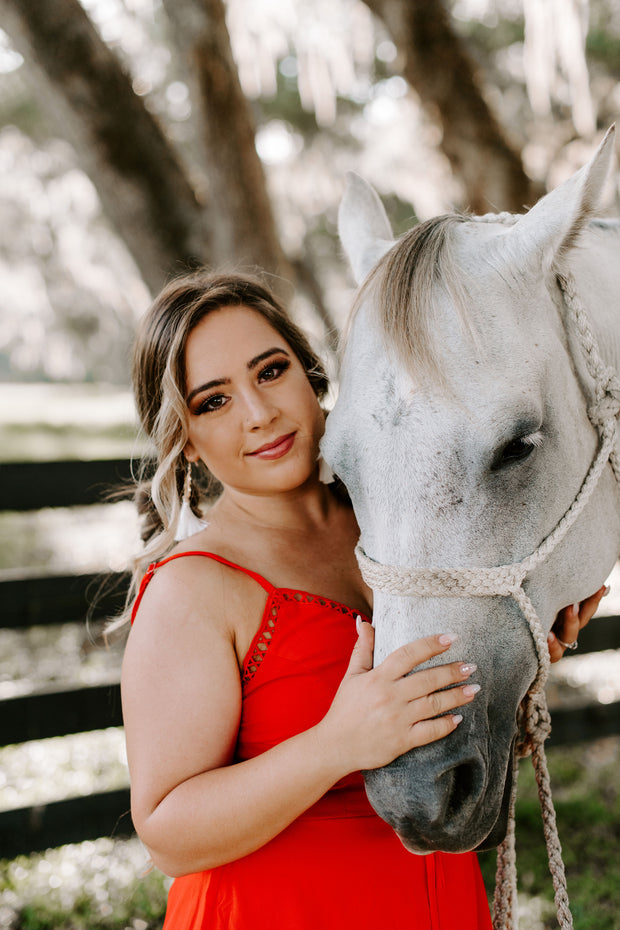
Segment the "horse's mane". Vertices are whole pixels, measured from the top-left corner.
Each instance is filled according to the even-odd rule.
[[[451,245],[455,226],[469,221],[511,223],[519,218],[508,214],[488,214],[483,217],[452,213],[438,216],[421,223],[405,233],[376,265],[358,292],[352,311],[350,325],[362,304],[368,297],[373,299],[378,322],[388,350],[392,350],[408,370],[415,371],[418,377],[431,378],[435,385],[441,385],[444,379],[434,336],[433,318],[438,283],[449,294],[463,329],[475,340],[473,325],[468,313],[463,274],[453,256]]]

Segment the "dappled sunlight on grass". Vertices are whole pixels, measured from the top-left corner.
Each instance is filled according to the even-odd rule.
[[[581,706],[597,701],[606,704],[620,700],[620,650],[607,650],[601,652],[566,657],[552,668],[547,688],[548,699],[551,708],[558,706],[566,707]]]
[[[170,881],[155,869],[151,869],[147,852],[137,839],[121,841],[105,838],[61,847],[47,852],[0,863],[0,930],[105,930],[110,927],[119,930],[153,930],[161,926],[167,892]]]
[[[122,642],[117,641],[109,647],[103,646],[97,637],[101,630],[101,624],[75,624],[30,627],[24,630],[0,629],[0,653],[2,660],[0,667],[0,699],[31,693],[50,686],[98,685],[119,682],[122,657]]]
[[[518,900],[519,930],[546,930],[547,927],[555,925],[556,921],[554,904],[536,895],[531,895],[519,890]]]
[[[123,728],[109,728],[104,730],[34,741],[0,748],[0,810],[41,804],[72,797],[88,795],[95,792],[128,787],[129,782],[127,768]]]
[[[134,505],[129,500],[116,503],[67,508],[54,508],[22,513],[8,512],[0,514],[0,579],[8,572],[27,569],[23,574],[31,574],[36,570],[46,574],[103,572],[126,569],[130,557],[140,549],[138,522]]]

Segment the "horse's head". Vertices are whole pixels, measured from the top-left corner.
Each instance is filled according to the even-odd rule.
[[[594,384],[563,322],[563,298],[556,275],[571,269],[571,257],[586,247],[575,242],[584,233],[607,172],[612,144],[609,137],[588,165],[522,217],[440,217],[419,226],[394,243],[387,218],[373,189],[353,176],[341,207],[340,235],[359,283],[363,282],[344,357],[338,401],[328,420],[322,452],[348,488],[360,526],[363,551],[378,564],[419,569],[489,567],[516,563],[530,555],[558,524],[577,494],[595,456],[599,439],[586,411]],[[448,738],[410,752],[383,769],[366,773],[370,801],[413,851],[458,851],[497,844],[504,836],[518,708],[538,670],[531,630],[512,596],[446,596],[446,589],[412,597],[380,590],[375,590],[376,663],[404,642],[435,632],[457,632],[460,638],[447,657],[477,663],[481,693],[463,711],[463,723]],[[620,538],[619,495],[608,466],[577,522],[539,563],[530,567],[522,587],[536,608],[544,638],[561,606],[583,599],[602,583],[616,560]],[[596,293],[583,293],[584,302],[592,309]]]

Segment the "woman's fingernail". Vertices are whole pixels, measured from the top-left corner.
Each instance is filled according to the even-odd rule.
[[[555,642],[556,638],[554,633],[553,632],[549,632],[547,639],[548,644],[552,644]]]
[[[446,634],[441,634],[438,638],[439,643],[442,645],[450,645],[458,639],[458,634],[450,633],[444,633]]]
[[[611,589],[609,585],[606,585],[604,589],[604,594],[603,592],[602,597],[605,597],[610,593]]]
[[[580,607],[580,603],[576,603],[572,605],[572,613],[573,617],[577,617],[579,614]]]
[[[460,673],[464,676],[467,676],[473,673],[477,669],[477,665],[472,663],[473,664],[469,664],[463,663],[459,668]]]
[[[452,715],[452,720],[454,725],[456,726],[462,722],[463,718],[464,717],[460,714],[455,714],[457,715]]]
[[[356,619],[356,628],[358,635],[360,634],[362,627],[362,625],[364,622],[361,616],[357,614]]]
[[[462,688],[462,693],[466,696],[473,696],[481,690],[481,686],[476,683],[467,685]]]

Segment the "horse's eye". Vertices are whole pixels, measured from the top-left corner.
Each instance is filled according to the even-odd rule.
[[[493,465],[494,470],[502,467],[525,459],[530,456],[536,446],[533,442],[528,442],[522,438],[518,438],[510,441],[501,449]]]

